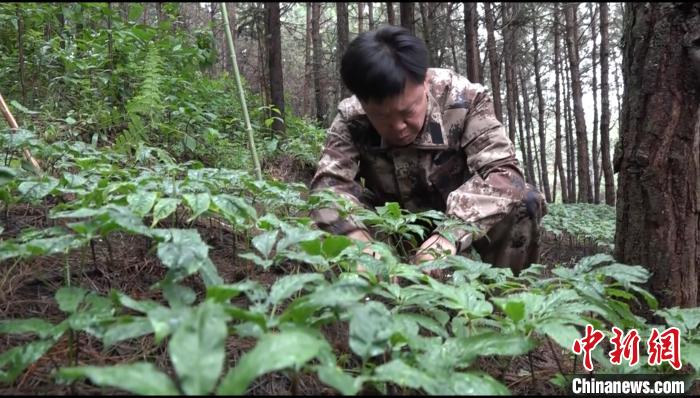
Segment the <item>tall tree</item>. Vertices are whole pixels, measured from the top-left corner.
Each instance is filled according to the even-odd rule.
[[[491,7],[491,3],[485,1],[484,5],[485,9],[485,23],[487,31],[487,43],[492,90],[494,107],[494,111],[497,118],[502,124],[503,120],[500,87],[500,73],[499,58],[496,52],[496,46],[494,34],[495,25],[493,12]]]
[[[530,175],[530,170],[531,170],[528,166],[528,158],[525,137],[525,131],[523,127],[523,114],[520,100],[519,95],[515,97],[516,104],[516,108],[518,127],[518,135],[520,146],[522,158],[523,167],[526,181],[530,183],[534,182],[534,176]],[[516,81],[516,94],[518,91],[518,86]]]
[[[651,291],[659,300],[660,307],[697,307],[700,303],[698,299],[700,252],[700,3],[629,3],[625,4],[624,29],[623,77],[625,84],[622,111],[621,148],[620,157],[615,159],[615,169],[619,175],[615,246],[615,259],[627,264],[640,264],[647,267],[652,274],[650,282]]]
[[[477,2],[463,2],[464,10],[465,44],[466,50],[467,77],[472,82],[483,82],[482,78],[480,74],[480,63],[481,65],[480,55],[478,47],[478,23]]]
[[[309,96],[308,91],[311,84],[312,63],[311,54],[312,28],[312,9],[311,2],[306,2],[306,23],[305,46],[304,84],[303,91],[303,111],[305,115],[312,113],[312,109],[308,109],[312,106],[309,100]]]
[[[271,104],[279,110],[280,114],[275,117],[272,126],[273,130],[279,133],[285,132],[284,117],[285,113],[284,90],[282,64],[280,6],[280,2],[265,2],[266,24],[266,34],[268,54],[268,63],[270,79]]]
[[[321,3],[316,2],[312,2],[312,36],[313,58],[313,68],[316,110],[316,118],[318,122],[323,122],[326,114],[324,93],[321,84],[321,66],[322,58],[321,53],[322,49],[320,33]]]
[[[336,48],[337,52],[336,57],[337,62],[335,63],[339,66],[341,59],[347,48],[349,43],[349,27],[347,3],[343,2],[336,2],[337,28],[337,35],[338,39]],[[345,85],[340,78],[337,79],[340,88],[341,98],[345,98],[349,96],[349,92]],[[338,71],[336,71],[339,77],[339,68],[338,66]]]
[[[544,189],[545,197],[547,202],[552,202],[552,197],[550,193],[549,181],[548,177],[546,155],[546,142],[544,121],[545,111],[545,104],[541,82],[539,53],[538,44],[539,40],[538,36],[537,27],[538,22],[533,19],[532,23],[533,41],[533,53],[536,90],[538,98],[538,134],[540,142],[539,159],[541,163],[541,181],[543,191]]]
[[[531,178],[530,182],[537,187],[537,183],[533,158],[533,153],[531,144],[532,138],[532,116],[528,91],[527,82],[524,77],[522,69],[518,68],[518,73],[520,81],[520,89],[523,99],[523,114],[525,122],[525,127],[526,135],[525,139],[526,145],[526,153],[527,157],[524,161],[526,162],[526,167]]]
[[[516,31],[520,22],[520,10],[518,4],[502,2],[502,13],[504,45],[504,55],[503,53],[506,84],[506,92],[508,124],[508,130],[510,141],[515,142],[515,122],[512,116],[515,111],[515,99],[518,94],[515,88],[516,84],[515,62],[518,37]]]
[[[570,203],[576,202],[576,147],[573,132],[573,119],[571,113],[572,103],[571,87],[570,82],[571,82],[568,63],[563,60],[562,61],[565,66],[563,67],[564,73],[561,75],[564,76],[564,95],[565,105],[564,109],[566,137],[567,165],[568,178],[569,186],[568,185],[569,194],[568,194]]]
[[[387,14],[387,21],[389,25],[395,25],[396,20],[395,19],[395,11],[393,6],[393,2],[386,2]]]
[[[357,9],[358,29],[358,33],[362,33],[364,30],[364,6],[365,2],[358,2],[357,5]]]
[[[431,7],[432,3],[419,2],[419,9],[421,16],[423,32],[423,39],[425,43],[426,47],[428,51],[428,59],[430,67],[437,67],[436,52],[436,47],[432,41],[432,12]]]
[[[411,34],[415,34],[414,2],[399,2],[400,12],[400,20],[401,26],[407,29]]]
[[[588,3],[589,12],[591,16],[591,26],[592,48],[591,58],[592,62],[592,83],[593,105],[593,128],[592,151],[593,173],[593,197],[596,204],[600,203],[600,183],[599,162],[598,157],[599,153],[598,140],[598,108],[597,93],[598,89],[597,84],[597,49],[596,38],[597,34],[596,29],[597,6],[594,11],[592,3]]]
[[[608,8],[607,3],[600,3],[600,24],[601,42],[600,46],[601,68],[601,123],[600,127],[601,141],[601,150],[602,166],[605,183],[605,203],[612,206],[615,202],[615,189],[614,185],[613,172],[610,159],[610,146],[609,131],[610,115],[608,75],[609,71],[608,58],[609,54],[608,23]]]
[[[578,195],[578,201],[581,202],[593,203],[589,167],[588,144],[582,99],[581,76],[579,68],[578,33],[578,26],[576,14],[578,3],[570,3],[565,5],[565,16],[567,33],[566,37],[570,68],[572,93],[574,104],[574,112],[576,133],[578,171],[579,188]]]
[[[368,26],[370,31],[374,30],[375,26],[374,27],[373,7],[374,2],[367,2],[368,10]]]
[[[567,178],[564,172],[561,142],[561,108],[560,103],[561,99],[560,92],[560,45],[559,28],[560,24],[559,7],[555,2],[553,17],[554,21],[552,25],[554,40],[554,59],[555,81],[555,171],[559,172],[562,197],[562,203],[569,203]],[[556,202],[556,189],[553,188],[553,202]],[[556,188],[556,173],[554,184]]]

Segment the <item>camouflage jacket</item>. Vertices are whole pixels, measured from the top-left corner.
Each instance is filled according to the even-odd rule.
[[[394,200],[409,211],[439,210],[479,229],[481,233],[475,234],[458,227],[441,233],[449,232],[456,240],[458,252],[464,250],[473,241],[479,238],[523,200],[526,188],[513,145],[494,113],[492,101],[484,86],[473,83],[450,70],[430,68],[426,74],[430,84],[426,120],[421,131],[413,143],[405,147],[393,148],[387,146],[370,123],[357,98],[353,96],[340,102],[337,114],[329,129],[317,170],[311,182],[312,191],[329,188],[363,206],[377,206]],[[334,234],[345,234],[365,226],[351,219],[341,219],[333,208],[313,212],[312,216],[319,227]]]

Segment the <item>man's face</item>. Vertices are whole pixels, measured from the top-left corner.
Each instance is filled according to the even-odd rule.
[[[387,98],[380,102],[369,100],[368,102],[360,101],[362,106],[370,121],[381,137],[391,146],[404,146],[413,142],[422,128],[424,123],[427,109],[427,99],[426,95],[428,88],[427,82],[417,84],[407,79],[404,89],[399,95]]]

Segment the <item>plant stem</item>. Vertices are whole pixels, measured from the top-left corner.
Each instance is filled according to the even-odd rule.
[[[559,359],[555,352],[554,348],[549,338],[546,338],[547,341],[550,349],[555,359],[555,361],[560,372],[565,379],[569,382],[569,380],[564,373],[564,372]]]

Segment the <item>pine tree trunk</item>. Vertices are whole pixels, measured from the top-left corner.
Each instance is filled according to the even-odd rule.
[[[552,26],[554,39],[554,58],[555,80],[555,170],[559,172],[562,197],[562,203],[569,203],[567,178],[564,172],[561,139],[561,114],[560,75],[560,61],[559,14],[559,7],[556,3],[554,6],[554,22]],[[556,188],[553,191],[553,202],[556,202]],[[555,185],[556,183],[556,174],[555,176]]]
[[[415,34],[415,28],[414,9],[413,11],[414,6],[414,2],[400,2],[399,4],[400,14],[400,18],[401,26],[407,29],[411,34]]]
[[[477,2],[465,2],[463,4],[465,12],[464,13],[465,38],[467,61],[467,77],[472,82],[484,82],[480,74],[480,67],[481,61],[478,46],[478,23]]]
[[[588,143],[582,99],[581,76],[579,69],[578,38],[578,27],[576,19],[576,10],[578,3],[574,3],[565,5],[565,13],[567,36],[567,48],[569,56],[572,94],[574,102],[574,112],[576,133],[578,176],[579,183],[578,198],[579,202],[593,203],[589,167]]]
[[[573,134],[573,122],[571,112],[571,88],[570,83],[571,81],[569,72],[568,63],[563,60],[561,61],[565,64],[564,71],[564,76],[565,118],[566,141],[567,151],[567,167],[569,187],[569,202],[573,203],[577,202],[576,195],[576,151],[575,142]]]
[[[484,3],[485,11],[485,23],[487,31],[487,42],[489,61],[494,109],[496,117],[503,124],[502,106],[501,102],[500,83],[500,76],[499,57],[496,51],[496,46],[494,34],[494,15],[491,7],[491,3],[486,2]]]
[[[313,109],[309,109],[313,106],[309,98],[309,87],[311,87],[312,83],[311,75],[312,71],[311,46],[312,28],[311,15],[312,17],[311,2],[306,2],[306,23],[305,46],[305,57],[304,76],[303,99],[303,109],[304,115],[308,115],[314,113]]]
[[[538,133],[540,141],[540,147],[539,154],[541,165],[541,179],[542,187],[547,202],[552,202],[547,169],[546,152],[546,142],[544,121],[545,113],[545,103],[542,88],[540,72],[538,43],[537,26],[536,28],[537,22],[533,20],[533,50],[536,85],[536,89],[538,98]]]
[[[609,130],[610,116],[608,75],[609,71],[608,58],[609,53],[608,46],[608,8],[607,3],[601,3],[600,8],[600,21],[601,43],[600,47],[601,67],[601,123],[600,127],[601,139],[601,148],[602,166],[605,183],[605,203],[612,206],[615,204],[615,191],[612,167],[610,157],[610,147]]]
[[[600,202],[600,174],[598,138],[598,107],[597,94],[598,90],[597,83],[597,50],[596,37],[597,35],[595,22],[597,14],[597,6],[594,12],[592,3],[588,3],[591,19],[592,52],[591,56],[593,73],[592,80],[593,108],[594,115],[593,122],[592,160],[593,162],[593,191],[594,203],[599,204]]]
[[[314,90],[315,88],[316,118],[318,122],[323,123],[326,114],[325,101],[321,84],[321,64],[322,60],[320,31],[321,3],[313,2],[312,5],[312,36],[313,58]]]
[[[337,44],[336,63],[339,67],[342,58],[342,56],[345,52],[349,43],[349,27],[347,3],[341,2],[336,2],[337,28],[337,35],[338,39]],[[341,99],[350,96],[349,92],[339,75],[338,74],[338,83],[340,86]],[[338,66],[338,73],[339,74],[339,68]]]
[[[431,39],[432,27],[432,22],[430,13],[428,9],[431,3],[419,2],[419,10],[421,15],[423,32],[423,39],[425,43],[428,53],[429,63],[429,67],[437,67],[435,46],[433,44]]]
[[[540,186],[537,183],[534,170],[535,170],[532,152],[531,142],[532,130],[532,118],[529,97],[526,83],[521,69],[519,69],[518,73],[520,81],[520,89],[523,99],[523,115],[525,123],[526,138],[525,136],[527,160],[526,161],[526,166],[531,177],[531,183],[536,186]]]
[[[615,159],[615,171],[619,172],[615,253],[616,260],[628,264],[639,264],[647,267],[652,274],[650,282],[651,292],[659,301],[659,308],[699,306],[698,293],[700,254],[700,3],[629,3],[625,6],[624,29],[623,79],[626,84],[623,99],[620,159]]]
[[[284,133],[285,127],[283,122],[285,113],[284,92],[282,61],[280,15],[280,2],[265,2],[267,35],[268,60],[270,79],[270,86],[271,100],[272,104],[280,111],[280,115],[274,114],[275,118],[272,125],[273,130],[279,133]],[[278,116],[282,120],[277,119]]]
[[[358,33],[362,33],[364,30],[364,2],[359,2],[357,3]]]
[[[520,101],[519,96],[515,96],[516,105],[516,109],[518,125],[518,136],[522,158],[522,165],[525,175],[526,182],[533,183],[534,177],[530,174],[530,170],[527,166],[527,151],[526,149],[527,145],[525,139],[525,134],[523,126],[523,114]],[[515,84],[516,94],[518,91],[518,86],[516,81]]]
[[[368,23],[369,29],[370,31],[374,30],[375,26],[374,27],[373,7],[373,2],[369,2],[367,3],[368,7]]]
[[[396,20],[395,15],[394,7],[393,6],[393,2],[386,2],[387,14],[387,21],[389,25],[395,25]]]
[[[504,61],[504,68],[506,84],[506,101],[508,124],[508,132],[510,140],[514,143],[515,137],[515,121],[512,116],[515,109],[515,99],[518,94],[515,88],[516,83],[515,68],[515,50],[517,47],[517,38],[515,32],[515,26],[517,26],[517,17],[514,13],[514,5],[503,2],[502,9],[502,21],[512,21],[504,25],[503,29],[504,45],[504,51],[503,55]]]

